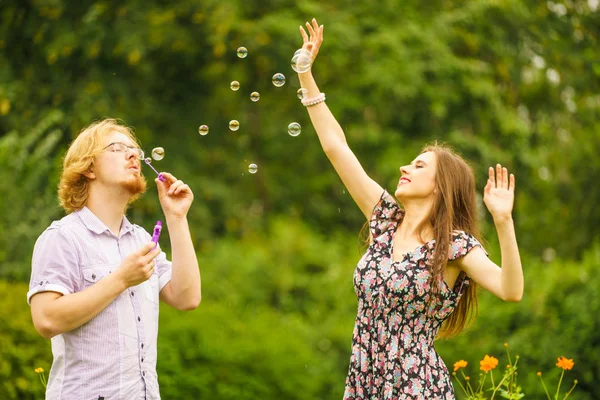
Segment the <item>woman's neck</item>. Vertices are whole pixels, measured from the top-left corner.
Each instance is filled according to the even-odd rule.
[[[431,204],[421,203],[423,204],[410,203],[402,206],[404,206],[405,215],[396,233],[396,238],[399,240],[412,240],[416,239],[422,241],[426,241],[434,237],[434,232],[433,227],[429,220],[431,208]]]

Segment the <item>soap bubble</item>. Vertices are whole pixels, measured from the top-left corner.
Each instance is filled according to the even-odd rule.
[[[551,248],[546,248],[542,251],[542,255],[541,257],[544,262],[548,263],[554,261],[554,258],[555,260],[557,254],[555,249]]]
[[[276,73],[272,78],[272,82],[276,87],[280,87],[284,85],[286,81],[286,80],[285,76],[281,73]]]
[[[199,134],[203,136],[208,134],[209,132],[209,127],[206,125],[201,125],[198,130]]]
[[[294,71],[300,73],[308,72],[311,68],[312,62],[312,58],[309,50],[303,49],[298,49],[295,53],[291,61],[291,66]]]
[[[300,124],[296,122],[293,122],[288,125],[288,132],[291,136],[295,137],[299,135],[301,132],[301,126]]]
[[[229,129],[232,131],[237,131],[239,128],[239,122],[236,120],[231,120],[229,123]]]
[[[237,50],[237,56],[240,58],[246,58],[248,54],[248,52],[247,48],[243,47],[239,47]]]
[[[144,160],[145,163],[150,164],[152,160],[152,159],[151,157],[146,157]]]
[[[308,90],[304,88],[299,88],[297,92],[297,96],[299,99],[303,99],[306,95],[308,91]]]
[[[253,102],[255,102],[259,101],[260,97],[260,94],[257,92],[252,92],[250,96],[250,97]]]
[[[152,150],[151,155],[153,159],[159,161],[163,159],[165,154],[165,152],[163,148],[161,147],[157,147]]]
[[[256,164],[253,163],[248,166],[248,170],[251,174],[255,174],[257,172],[258,168]]]
[[[231,90],[233,91],[237,91],[240,87],[240,83],[237,81],[232,81],[230,85]]]

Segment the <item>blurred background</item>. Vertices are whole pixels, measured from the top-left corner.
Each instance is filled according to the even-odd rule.
[[[451,144],[473,165],[480,194],[486,181],[488,166],[500,162],[516,174],[517,192],[514,216],[526,279],[525,296],[520,304],[504,303],[483,290],[480,294],[480,318],[458,338],[437,342],[437,348],[451,371],[454,361],[467,360],[466,374],[477,380],[480,360],[487,354],[498,357],[500,370],[507,363],[503,343],[508,343],[512,356],[519,354],[519,383],[528,398],[545,398],[536,372],[543,372],[547,385],[555,388],[561,371],[555,365],[559,355],[574,359],[575,367],[564,375],[563,388],[578,380],[572,399],[600,399],[600,357],[600,232],[600,118],[600,0],[531,1],[527,0],[330,1],[242,0],[125,0],[119,1],[3,0],[0,11],[0,399],[41,399],[44,391],[34,368],[51,369],[51,344],[34,331],[26,298],[34,241],[52,221],[64,215],[55,196],[62,160],[69,143],[87,124],[104,117],[118,118],[134,128],[147,154],[158,145],[165,150],[165,158],[152,164],[186,181],[196,194],[189,218],[203,279],[203,302],[197,310],[183,313],[162,306],[160,319],[158,373],[164,399],[342,399],[357,305],[352,283],[353,270],[361,254],[358,235],[364,219],[323,154],[305,109],[296,97],[299,83],[289,61],[302,42],[297,27],[314,16],[325,26],[325,41],[312,70],[351,146],[370,175],[390,191],[399,179],[398,167],[410,162],[425,144],[435,139]],[[147,194],[129,209],[128,218],[150,230],[162,216],[151,169],[142,166],[149,181]],[[497,239],[488,211],[480,204],[480,218],[491,259],[500,264]],[[286,130],[289,123],[300,122],[303,133],[293,138]],[[274,87],[270,78],[280,72],[288,79],[283,87]],[[249,49],[246,59],[235,55],[241,45]],[[233,118],[241,124],[236,132],[227,127]],[[209,134],[200,136],[197,127],[208,124]],[[160,242],[170,257],[168,234]],[[239,91],[229,89],[232,80],[240,81]],[[249,100],[252,91],[260,92],[259,102]],[[255,175],[248,172],[250,162],[259,166]]]

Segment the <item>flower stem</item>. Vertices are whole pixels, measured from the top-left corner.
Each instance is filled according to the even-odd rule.
[[[518,356],[515,360],[515,363],[513,367],[513,371],[511,375],[511,378],[509,384],[509,393],[511,394],[513,393],[513,389],[516,385],[517,376],[516,378],[517,365],[519,361],[519,357]]]
[[[551,400],[551,396],[550,395],[543,379],[541,375],[539,375],[540,377],[541,382],[547,396],[548,400]]]
[[[512,367],[512,363],[509,350],[508,351],[508,347],[509,346],[505,347],[507,355],[509,362],[509,363]]]
[[[490,400],[493,400],[495,395],[495,394],[502,384],[510,375],[505,375],[501,381],[499,383],[497,387],[494,387],[494,391],[493,392]],[[492,382],[493,380],[493,375],[492,377]]]
[[[560,389],[560,388],[564,374],[564,372],[565,370],[563,369],[561,374],[557,388],[557,390],[555,396],[555,400],[558,400],[558,396]]]
[[[469,396],[469,394],[466,389],[460,381],[461,380],[457,378],[456,381],[459,385],[465,394],[465,395]]]
[[[39,375],[41,382],[44,387],[45,389],[47,385],[46,383],[45,376],[43,373],[41,373],[39,374]]]
[[[483,379],[480,379],[480,385],[478,389],[478,392],[481,392],[482,389],[486,378],[487,376],[487,372],[483,375]]]
[[[574,389],[577,384],[577,381],[574,381],[574,383],[570,390],[569,391],[565,396],[563,399],[563,400],[567,399]]]
[[[466,382],[467,388],[470,392],[471,393],[467,392],[467,395],[474,396],[474,392],[472,386],[470,384],[470,380],[467,380],[465,375],[463,371],[461,371],[461,373]]]

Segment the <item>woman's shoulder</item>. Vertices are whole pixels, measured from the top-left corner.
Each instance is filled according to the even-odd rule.
[[[382,233],[390,229],[402,219],[404,214],[404,210],[399,205],[392,195],[387,192],[387,190],[383,190],[382,194],[378,202],[374,208],[369,222],[370,232],[373,239],[378,237]]]
[[[475,247],[481,247],[485,252],[485,250],[475,234],[462,230],[453,230],[451,239],[449,252],[451,260],[461,257],[465,255],[472,249]]]

